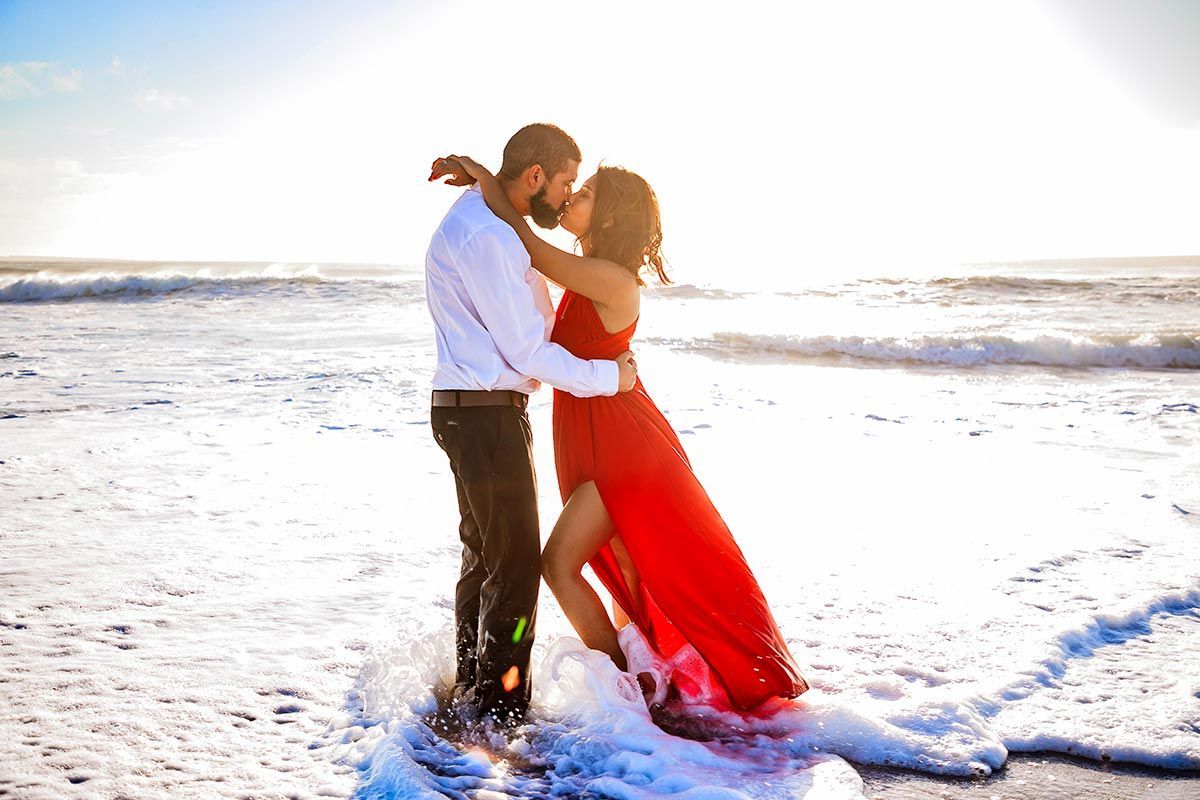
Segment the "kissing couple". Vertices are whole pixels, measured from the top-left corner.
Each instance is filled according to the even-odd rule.
[[[427,301],[435,329],[438,363],[433,380],[431,429],[454,474],[461,521],[462,562],[455,598],[456,675],[453,699],[507,727],[520,723],[528,708],[540,581],[543,577],[586,647],[606,653],[623,672],[630,669],[617,632],[632,624],[659,659],[668,660],[689,645],[702,658],[712,679],[707,702],[750,713],[774,698],[792,698],[808,690],[739,546],[696,477],[679,439],[641,382],[630,346],[639,318],[643,272],[653,272],[665,284],[658,199],[645,179],[620,167],[602,167],[573,192],[582,157],[576,142],[557,126],[531,123],[509,139],[496,176],[465,155],[436,159],[429,178],[468,188],[451,207],[432,237],[426,259]],[[563,510],[542,550],[527,397],[543,382],[553,386],[553,445]],[[688,677],[648,668],[635,675],[649,704],[688,695]],[[526,216],[545,229],[561,226],[575,236],[580,255],[560,250],[534,234]],[[581,571],[588,563],[613,598],[613,617]],[[546,278],[565,290],[555,312]]]

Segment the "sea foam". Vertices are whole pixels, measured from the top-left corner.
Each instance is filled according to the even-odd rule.
[[[403,650],[380,650],[370,659],[350,705],[358,712],[343,714],[329,724],[330,756],[356,765],[362,777],[360,796],[460,796],[470,790],[478,796],[529,797],[594,795],[642,800],[667,796],[697,800],[747,800],[751,798],[796,797],[811,800],[862,800],[862,781],[843,759],[776,732],[718,728],[722,734],[704,741],[672,735],[652,721],[637,684],[629,674],[619,672],[605,654],[589,650],[572,637],[557,637],[535,662],[539,677],[529,723],[509,739],[482,728],[461,739],[443,736],[424,716],[434,707],[430,690],[415,689],[411,677],[429,672],[418,667],[395,669],[407,657]],[[413,651],[427,652],[434,646],[429,642]],[[404,698],[415,702],[404,710]],[[448,629],[439,638],[448,643]],[[444,673],[433,685],[449,679]]]
[[[738,360],[773,357],[799,361],[833,360],[850,363],[946,365],[956,367],[971,367],[987,365],[1020,365],[1062,367],[1103,367],[1169,369],[1200,369],[1200,335],[1184,334],[1137,336],[1102,336],[1089,339],[1054,336],[1040,336],[1024,339],[1002,336],[939,336],[893,337],[829,336],[802,337],[779,334],[760,335],[736,332],[721,332],[708,337],[693,339],[656,338],[649,341],[725,359]]]
[[[392,273],[381,272],[374,276],[332,274],[315,265],[303,267],[268,266],[264,268],[231,272],[204,268],[196,270],[122,271],[0,271],[0,303],[50,301],[65,301],[87,299],[118,299],[167,295],[193,289],[212,294],[238,294],[291,285],[343,284],[357,282],[409,285],[413,283],[413,276],[398,272]]]

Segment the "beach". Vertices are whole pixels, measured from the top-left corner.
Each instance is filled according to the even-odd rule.
[[[1200,792],[1200,774],[1174,772],[1121,764],[1100,763],[1045,753],[1017,755],[1009,759],[1003,771],[986,778],[966,781],[935,778],[910,772],[871,767],[859,768],[865,783],[865,796],[879,800],[942,800],[946,798],[960,798],[964,800],[1000,798],[1091,798],[1095,800],[1125,800],[1129,798],[1144,798],[1148,800],[1190,800]]]
[[[635,345],[642,381],[678,432],[702,482],[735,534],[812,689],[786,716],[689,739],[664,733],[619,691],[614,669],[583,652],[547,590],[540,603],[532,725],[513,742],[472,748],[444,741],[420,722],[453,669],[450,630],[460,550],[452,478],[427,426],[434,347],[419,268],[370,265],[6,261],[0,270],[0,793],[16,798],[654,796],[857,798],[1185,798],[1200,792],[1200,581],[1200,259],[1118,264],[964,265],[956,274],[886,275],[777,287],[680,285],[647,293]],[[557,514],[548,387],[531,400],[544,538]]]

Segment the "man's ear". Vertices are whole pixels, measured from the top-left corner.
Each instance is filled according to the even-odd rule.
[[[540,189],[545,177],[544,171],[540,165],[534,164],[526,171],[526,179],[528,187],[532,190],[536,190]]]

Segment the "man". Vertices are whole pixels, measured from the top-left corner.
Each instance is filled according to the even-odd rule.
[[[448,456],[456,484],[461,521],[462,563],[455,605],[457,670],[455,696],[505,724],[518,723],[528,708],[531,689],[529,669],[540,577],[540,539],[530,427],[526,411],[528,396],[543,382],[581,397],[615,394],[632,389],[637,371],[629,352],[612,361],[578,359],[548,339],[554,315],[545,281],[531,266],[530,258],[516,233],[489,210],[477,186],[470,188],[456,201],[433,236],[426,258],[427,303],[435,326],[438,362],[433,384],[431,423],[436,441]],[[507,143],[499,176],[513,205],[544,228],[557,227],[582,158],[574,139],[553,125],[535,124],[522,128]]]

